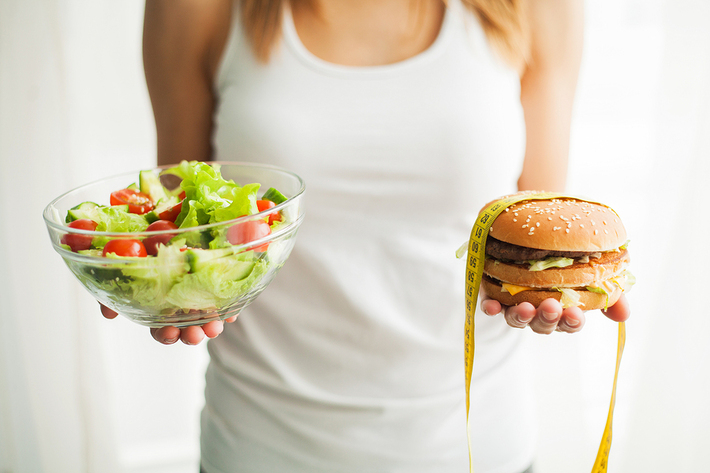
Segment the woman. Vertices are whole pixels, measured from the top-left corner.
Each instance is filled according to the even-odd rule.
[[[307,215],[291,258],[267,291],[222,334],[221,321],[197,327],[151,330],[160,343],[199,343],[205,336],[212,338],[202,425],[202,466],[205,472],[462,472],[468,467],[462,374],[463,266],[452,254],[467,236],[479,208],[493,197],[519,189],[564,190],[571,115],[582,44],[582,5],[576,0],[540,0],[524,4],[513,0],[387,0],[237,0],[147,0],[144,36],[145,73],[156,119],[159,164],[198,159],[259,161],[286,167],[300,174],[307,183]],[[477,355],[471,395],[472,450],[477,472],[527,472],[534,458],[533,424],[519,331],[510,329],[529,326],[537,333],[578,332],[585,323],[580,308],[563,309],[556,300],[546,300],[537,310],[529,304],[508,308],[486,299],[481,308],[490,316],[503,312],[510,328],[495,317],[477,321]],[[624,298],[606,313],[613,320],[624,320],[630,314]]]

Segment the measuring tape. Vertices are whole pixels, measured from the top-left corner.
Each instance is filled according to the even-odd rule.
[[[577,200],[584,200],[556,193],[532,193],[530,194],[516,194],[496,201],[490,204],[480,212],[472,230],[468,245],[465,299],[466,308],[465,331],[465,375],[467,430],[470,472],[473,473],[473,467],[471,453],[470,422],[469,416],[470,402],[470,386],[472,374],[475,345],[474,335],[475,327],[474,319],[482,276],[485,258],[485,245],[490,228],[495,220],[505,209],[518,202],[529,200],[545,200],[559,198],[573,198]],[[591,473],[606,473],[612,438],[612,425],[618,375],[626,335],[624,322],[620,322],[619,327],[616,365],[609,411],[601,442],[593,468]]]

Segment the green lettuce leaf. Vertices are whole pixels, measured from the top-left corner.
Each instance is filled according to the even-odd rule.
[[[181,245],[172,245],[168,246],[160,245],[156,257],[152,258],[130,258],[134,263],[121,266],[121,270],[124,276],[131,278],[127,281],[118,280],[117,284],[120,289],[129,292],[130,298],[142,306],[159,310],[171,308],[171,304],[166,300],[165,295],[189,270],[186,256],[180,250]],[[120,257],[124,260],[129,258]],[[110,253],[107,258],[111,257]]]
[[[221,175],[219,165],[194,161],[190,162],[184,161],[177,166],[163,172],[173,174],[182,178],[181,187],[185,193],[182,209],[175,223],[181,228],[191,227],[230,220],[246,215],[250,215],[259,212],[256,203],[258,190],[260,185],[255,183],[246,185],[242,187],[230,180],[225,180]]]
[[[554,267],[564,268],[571,265],[575,262],[572,258],[558,257],[549,257],[543,260],[534,260],[527,262],[530,264],[529,271],[539,271]]]
[[[92,219],[97,222],[96,231],[121,233],[128,232],[138,232],[145,231],[149,224],[148,221],[144,215],[130,213],[117,206],[100,206],[95,209]],[[109,237],[98,236],[93,238],[92,243],[92,248],[103,248],[109,240]]]
[[[180,307],[184,310],[191,309],[219,308],[226,306],[250,291],[254,285],[266,271],[268,267],[267,263],[262,259],[254,260],[254,252],[246,252],[203,262],[197,271],[187,274],[169,290],[165,298],[170,304]]]

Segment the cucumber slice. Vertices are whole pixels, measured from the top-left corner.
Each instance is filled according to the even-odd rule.
[[[139,176],[139,180],[140,192],[148,195],[155,203],[168,198],[166,191],[159,178],[153,171],[148,170],[146,171],[140,171]]]
[[[131,190],[138,191],[140,190],[137,184],[135,183],[131,183],[131,184],[126,187],[126,188]]]
[[[78,253],[82,255],[91,256],[102,256],[103,250],[101,249],[89,249],[85,250],[79,250]]]
[[[69,223],[76,220],[88,218],[90,219],[92,215],[96,215],[96,209],[100,206],[93,202],[88,201],[79,204],[68,211],[65,221],[67,223]]]
[[[216,259],[225,257],[234,254],[233,248],[224,248],[211,250],[191,248],[185,251],[190,269],[190,272],[198,271],[208,263]]]
[[[275,189],[276,188],[271,187],[266,191],[262,197],[262,200],[268,200],[273,202],[277,205],[286,201],[287,199],[282,193]]]
[[[99,209],[102,207],[93,202],[88,201],[77,205],[69,210],[66,217],[65,222],[69,223],[75,220],[84,219],[89,219],[99,222]],[[126,205],[116,205],[112,207],[122,211],[128,212],[130,206]]]
[[[231,248],[213,249],[212,250],[200,249],[190,249],[186,251],[187,259],[191,273],[199,272],[203,270],[208,271],[216,271],[222,274],[228,274],[229,279],[235,281],[241,280],[249,276],[256,265],[256,261],[237,261],[230,258],[234,253]]]

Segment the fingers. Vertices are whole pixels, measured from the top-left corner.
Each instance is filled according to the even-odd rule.
[[[100,309],[103,316],[108,319],[113,319],[118,316],[118,313],[107,307],[102,304],[100,304]]]
[[[218,336],[222,332],[224,327],[223,322],[219,320],[215,320],[204,325],[202,327],[203,332],[206,337],[210,338],[214,338]]]
[[[534,319],[536,314],[536,310],[534,306],[528,302],[523,302],[523,303],[510,307],[506,308],[504,316],[506,321],[511,327],[518,328],[524,328],[530,324]]]
[[[481,303],[481,309],[485,314],[490,316],[494,316],[498,314],[502,311],[503,307],[498,301],[490,299],[483,299]]]
[[[509,307],[503,306],[495,300],[484,299],[481,304],[482,311],[489,315],[495,315],[500,312],[504,312],[504,317],[509,326],[522,329],[529,326],[534,332],[541,334],[550,334],[555,331],[574,333],[582,329],[586,320],[584,312],[578,307],[563,309],[559,301],[551,298],[545,300],[536,308],[528,302],[524,302],[515,306]]]
[[[180,339],[184,344],[189,345],[198,345],[205,337],[205,333],[201,326],[189,326],[181,329]]]
[[[623,293],[620,298],[613,306],[609,307],[606,311],[602,310],[603,313],[610,319],[616,322],[624,322],[629,318],[630,314],[630,306],[628,301]]]
[[[222,333],[224,326],[223,322],[219,320],[215,320],[200,326],[189,326],[181,329],[176,327],[170,326],[150,329],[151,334],[155,340],[162,344],[169,345],[176,343],[179,340],[188,345],[197,345],[203,341],[205,337],[210,338],[214,338]],[[225,320],[228,322],[234,322],[237,316],[233,316]]]
[[[571,307],[563,310],[562,316],[557,326],[558,331],[569,333],[575,333],[580,331],[584,327],[586,320],[585,313],[578,307]]]
[[[155,328],[151,328],[150,332],[154,339],[160,343],[167,345],[174,344],[181,336],[181,331],[178,327],[169,326],[167,327]]]

